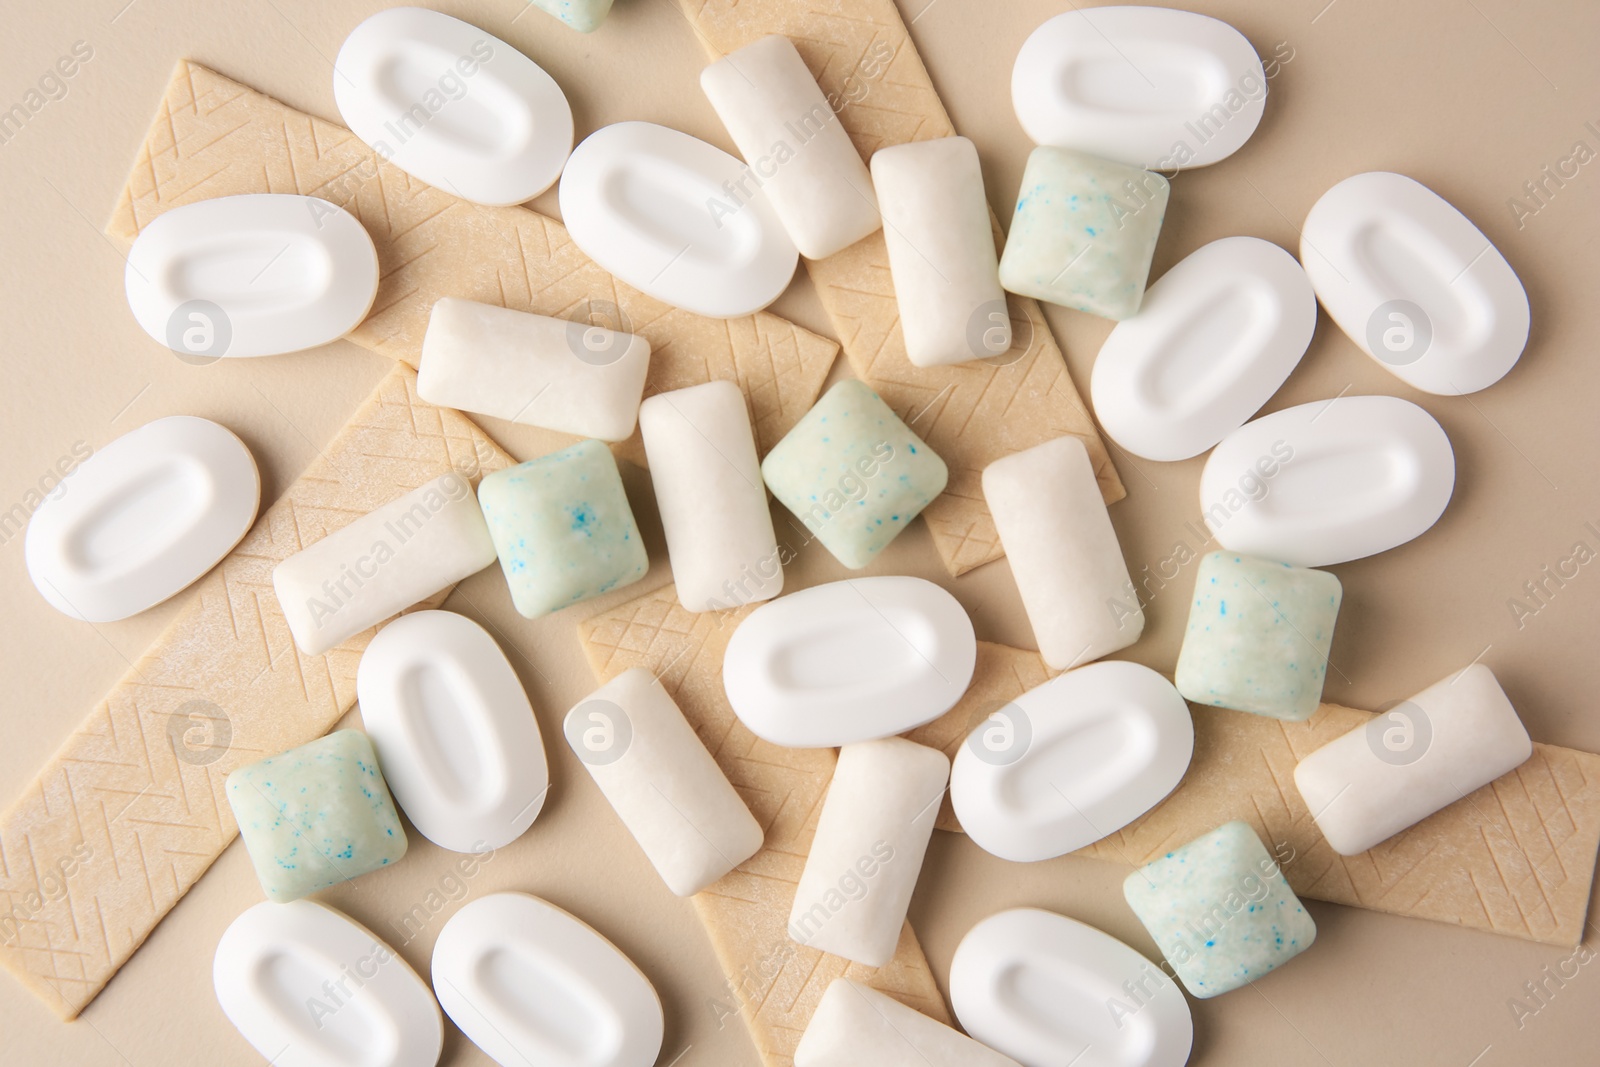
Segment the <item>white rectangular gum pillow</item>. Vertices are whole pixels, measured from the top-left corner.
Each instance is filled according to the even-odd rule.
[[[999,277],[995,242],[976,149],[965,137],[946,137],[883,148],[872,156],[871,171],[885,222],[884,236],[907,356],[913,364],[926,368],[1003,355],[1011,346],[1011,323]]]
[[[784,747],[831,747],[904,733],[937,718],[956,704],[966,691],[975,670],[977,647],[971,620],[959,602],[941,587],[917,577],[890,575],[845,580],[804,589],[758,607],[740,623],[727,643],[722,674],[725,693],[737,717],[759,738]]]
[[[893,957],[949,775],[949,761],[942,752],[900,737],[843,745],[818,821],[816,832],[797,887],[788,928],[789,937],[798,943],[872,967],[882,967]]]
[[[968,836],[985,851],[1011,861],[1032,862],[1066,854],[1114,833],[1158,804],[1177,786],[1190,765],[1194,743],[1193,723],[1187,704],[1169,680],[1139,664],[1113,661],[1092,664],[1061,674],[1008,703],[975,728],[955,755],[949,789],[954,810]]]
[[[734,187],[737,193],[756,186],[763,190],[800,254],[810,259],[824,259],[879,229],[881,223],[871,177],[838,117],[790,39],[771,34],[739,49],[701,71],[701,86],[748,166],[746,176]],[[732,193],[724,193],[731,211],[741,205]]]
[[[417,384],[418,394],[430,403],[608,442],[626,440],[634,431],[649,364],[650,345],[641,337],[580,321],[558,319],[455,298],[442,298],[433,305],[422,346]]]
[[[1168,172],[1213,164],[1233,154],[1248,141],[1263,117],[1268,78],[1252,44],[1237,29],[1216,19],[1182,10],[1137,6],[1115,6],[1072,10],[1045,21],[1029,36],[1017,54],[1010,88],[1019,124],[1036,144],[1072,148],[1133,166]]]
[[[636,667],[618,676],[570,710],[562,727],[568,743],[673,894],[689,896],[712,884],[760,849],[765,834],[678,707],[650,672]]]
[[[1205,521],[1220,545],[1231,551],[1300,567],[1321,567],[1377,554],[1421,536],[1437,522],[1452,497],[1455,478],[1455,455],[1445,431],[1429,413],[1413,403],[1391,396],[1342,396],[1286,408],[1251,421],[1228,434],[1207,457],[1200,479],[1200,504]]]
[[[574,123],[565,93],[543,69],[506,42],[473,25],[433,10],[398,6],[378,13],[358,25],[345,40],[334,62],[333,86],[336,105],[347,127],[382,157],[421,181],[473,203],[506,207],[532,199],[555,182],[573,146]]]
[[[1411,178],[1388,172],[1370,172],[1347,178],[1326,192],[1311,209],[1302,228],[1301,259],[1325,311],[1357,346],[1398,378],[1417,389],[1434,394],[1461,395],[1487,388],[1508,373],[1522,355],[1531,325],[1527,294],[1511,266],[1483,233],[1453,205]]]
[[[356,217],[324,199],[299,195],[259,193],[222,197],[178,206],[153,219],[137,236],[125,262],[125,293],[139,327],[185,362],[203,365],[221,358],[244,358],[296,352],[332,342],[354,329],[367,316],[377,292],[380,265],[370,236]]]
[[[442,1015],[427,985],[395,950],[346,915],[313,900],[299,900],[283,904],[264,902],[247,909],[230,924],[218,942],[213,961],[213,983],[219,1006],[244,1039],[275,1067],[434,1067],[441,1054],[444,1036]]]
[[[1489,668],[1476,663],[1448,677],[1305,757],[1295,767],[1294,780],[1318,827],[1334,851],[1349,856],[1364,852],[1516,768],[1532,755],[1532,743],[1520,719]]]
[[[454,470],[370,512],[279,563],[273,570],[273,585],[295,643],[306,655],[318,655],[496,561],[495,547],[468,479]]]
[[[192,416],[169,416],[130,431],[84,461],[33,511],[25,531],[24,556],[30,579],[49,604],[69,617],[94,622],[120,621],[169,599],[202,577],[244,537],[257,517],[261,485],[253,455],[240,439],[220,424]]]
[[[970,1067],[1020,1067],[1013,1060],[861,982],[842,977],[833,980],[818,1003],[794,1053],[794,1067]]]
[[[493,637],[480,625],[452,611],[432,610],[407,614],[383,627],[362,653],[357,672],[357,692],[363,722],[395,800],[420,833],[443,848],[468,854],[498,849],[519,838],[540,813],[550,783],[540,729],[521,681]]]
[[[1095,416],[1115,442],[1138,457],[1174,462],[1204,453],[1245,422],[1268,401],[1298,365],[1313,337],[1318,305],[1306,273],[1292,255],[1269,241],[1238,235],[1211,242],[1180,261],[1149,288],[1137,314],[1118,323],[1102,345],[1091,372],[1091,395]]]
[[[584,140],[570,156],[559,185],[559,205],[569,235],[584,253],[620,280],[669,305],[712,318],[738,318],[764,309],[787,288],[799,260],[796,248],[763,189],[757,187],[734,203],[728,190],[751,186],[745,165],[734,156],[687,134],[648,122],[630,121],[603,127]]]
[[[1051,668],[1062,669],[1084,664],[1137,642],[1145,625],[1142,609],[1129,592],[1131,581],[1085,446],[1075,437],[1063,436],[995,461],[983,470],[982,488],[1042,655]]]
[[[1193,1045],[1193,1020],[1185,997],[1165,971],[1116,938],[1072,918],[1033,908],[1018,908],[995,914],[975,925],[958,944],[951,962],[948,993],[955,1015],[969,1034],[1029,1067],[1184,1067]]]
[[[664,1017],[658,994],[641,970],[606,938],[578,918],[537,897],[517,892],[498,892],[467,903],[441,929],[432,953],[431,974],[438,1003],[468,1038],[501,1067],[650,1067],[658,1062],[664,1038]]]
[[[658,394],[645,401],[639,412],[639,425],[665,534],[677,599],[687,611],[698,612],[728,609],[776,597],[783,587],[783,571],[744,393],[733,381],[717,380],[705,384]]]

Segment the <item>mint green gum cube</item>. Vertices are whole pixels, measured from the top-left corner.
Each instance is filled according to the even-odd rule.
[[[1161,175],[1069,149],[1041,145],[1030,154],[999,268],[1000,284],[1010,292],[1116,320],[1128,318],[1139,310],[1169,197],[1169,184]]]
[[[226,795],[260,883],[269,899],[282,904],[399,861],[407,849],[407,839],[368,737],[359,731],[342,730],[232,772],[226,780]]]
[[[1175,673],[1176,688],[1189,701],[1291,721],[1302,721],[1314,715],[1320,703],[1342,589],[1339,579],[1329,573],[1226,552],[1216,552],[1203,557],[1198,568],[1194,598]]]
[[[597,29],[607,16],[614,0],[528,0],[531,4],[579,32],[588,33]]]
[[[530,620],[634,582],[643,577],[650,565],[613,456],[603,442],[587,440],[555,453],[489,474],[479,483],[478,498],[517,612]]]
[[[1175,850],[1128,876],[1123,885],[1125,898],[1189,992],[1197,998],[1209,998],[1237,989],[1278,968],[1311,945],[1316,935],[1315,925],[1251,825],[1235,820]]]
[[[846,567],[857,570],[868,565],[945,487],[949,476],[945,463],[863,382],[847,379],[832,387],[771,451],[762,464],[763,480],[776,498],[807,525],[808,530]]]

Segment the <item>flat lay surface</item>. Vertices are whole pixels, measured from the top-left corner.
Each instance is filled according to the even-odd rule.
[[[1398,171],[1445,198],[1490,239],[1526,287],[1532,325],[1526,352],[1498,384],[1463,397],[1412,388],[1359,348],[1321,310],[1307,355],[1262,411],[1384,393],[1420,404],[1445,429],[1454,452],[1455,490],[1437,525],[1391,551],[1326,568],[1342,586],[1322,701],[1383,711],[1474,661],[1489,666],[1536,744],[1600,753],[1600,476],[1595,467],[1600,197],[1600,10],[1573,1],[1447,0],[1380,6],[1357,0],[1189,0],[1185,6],[1235,26],[1260,56],[1269,91],[1256,133],[1226,160],[1173,177],[1149,273],[1152,283],[1199,247],[1228,236],[1257,236],[1298,256],[1306,214],[1327,189],[1362,171]],[[0,76],[0,283],[10,379],[0,403],[0,666],[11,698],[0,762],[0,806],[11,804],[203,585],[124,621],[84,623],[54,611],[29,581],[22,528],[42,493],[120,435],[160,417],[185,413],[220,422],[248,445],[260,470],[262,516],[304,470],[353,462],[329,443],[405,353],[420,351],[427,310],[382,289],[359,339],[262,359],[182,360],[140,328],[124,290],[126,242],[104,235],[177,63],[187,59],[303,112],[341,125],[332,64],[351,29],[386,5],[376,0],[275,0],[267,4],[94,0],[10,11]],[[579,626],[671,582],[662,527],[637,438],[618,447],[620,477],[650,569],[636,581],[633,557],[593,582],[631,585],[530,620],[517,612],[499,562],[461,582],[443,605],[484,625],[526,688],[543,736],[551,786],[532,828],[509,844],[476,858],[442,851],[410,825],[403,861],[315,894],[385,940],[426,981],[440,931],[466,903],[503,890],[534,894],[590,925],[638,966],[659,995],[665,1022],[659,1067],[755,1067],[761,1062],[738,1012],[759,981],[720,962],[705,929],[719,909],[736,939],[741,900],[674,897],[563,736],[563,718],[598,686]],[[1593,952],[1302,898],[1316,945],[1251,986],[1190,1003],[1196,1064],[1583,1064],[1594,1057],[1600,974]],[[0,977],[0,1063],[89,1065],[257,1062],[213,991],[213,954],[225,928],[264,897],[242,842],[232,843],[74,1022],[64,1023],[10,976]],[[659,124],[736,151],[700,85],[708,44],[675,0],[620,0],[599,30],[582,36],[521,0],[444,0],[426,5],[472,23],[527,54],[566,92],[577,139],[628,119]],[[1116,838],[1082,854],[1016,865],[943,828],[933,833],[908,916],[947,1004],[952,955],[973,924],[1006,908],[1039,907],[1085,922],[1157,960],[1157,945],[1126,903]],[[901,0],[898,9],[956,131],[976,146],[989,207],[1010,228],[1032,143],[1012,109],[1012,66],[1027,35],[1070,7],[1060,0]],[[1145,619],[1141,640],[1113,655],[1173,676],[1203,556],[1215,549],[1198,497],[1204,455],[1171,464],[1139,458],[1106,441],[1125,493],[1109,510]],[[989,548],[951,536],[950,510],[932,507],[852,573],[776,501],[773,506],[786,593],[856,575],[917,575],[948,589],[972,616],[982,680],[1012,648],[1037,647],[1007,561],[983,563]],[[355,695],[353,655],[318,677],[280,676],[269,692],[295,726],[259,731],[260,708],[218,702],[207,743],[225,747],[231,717],[245,765],[315,736],[307,724]],[[1191,714],[1240,720],[1195,758],[1194,770],[1240,785],[1239,804],[1272,788],[1294,797],[1280,748],[1305,754],[1294,726],[1193,703]],[[476,301],[497,299],[474,265],[522,247],[493,208],[475,208],[401,252],[428,256],[424,286]],[[951,465],[951,486],[988,459],[1063,432],[1019,401],[1008,447],[987,454],[940,410],[922,420],[909,401],[934,367],[878,389],[894,413]],[[824,379],[825,345],[796,334],[793,360],[755,400],[756,444],[763,457],[824,389],[872,365],[842,351]],[[770,315],[693,335],[707,367],[646,391],[755,372],[764,351],[750,337],[787,328]],[[1046,304],[1044,315],[1081,395],[1113,321]],[[1524,879],[1464,854],[1404,859],[1446,874],[1468,866],[1491,926],[1519,926],[1495,911]],[[769,311],[829,340],[844,341],[803,268]],[[471,418],[518,462],[569,447],[574,438],[498,418]],[[889,109],[899,93],[893,63],[863,63],[849,81],[848,108]],[[145,855],[151,904],[193,878],[196,856]],[[501,467],[493,448],[445,419],[448,463]],[[8,841],[0,864],[109,863],[34,841],[24,856]],[[819,796],[834,757],[798,748],[785,772]],[[493,1062],[446,1020],[442,1064]],[[1373,908],[1404,869],[1351,875]],[[603,273],[574,267],[573,297],[613,298]],[[1552,829],[1548,860],[1583,881],[1595,856],[1563,854]],[[634,294],[638,330],[686,318]],[[1324,863],[1266,837],[1265,852],[1296,880],[1295,863]],[[559,220],[557,185],[527,205]],[[366,512],[395,494],[325,502]],[[832,262],[818,284],[843,287],[849,265]],[[274,670],[234,648],[238,671]],[[583,633],[595,645],[615,638],[606,622]],[[190,736],[144,737],[147,753]],[[1271,474],[1240,490],[1270,498]],[[1019,679],[1040,668],[1031,653],[1013,666]],[[1012,330],[1044,329],[1044,320],[1012,317]],[[365,437],[360,471],[379,450]],[[362,728],[359,709],[335,726]]]

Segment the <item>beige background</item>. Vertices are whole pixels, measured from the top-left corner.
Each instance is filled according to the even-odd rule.
[[[1534,309],[1534,330],[1525,359],[1502,384],[1468,398],[1417,395],[1368,360],[1324,318],[1306,360],[1268,409],[1349,392],[1391,392],[1423,403],[1448,429],[1459,461],[1456,496],[1440,525],[1416,543],[1336,570],[1346,589],[1326,698],[1373,710],[1397,701],[1481,654],[1498,674],[1537,740],[1599,751],[1600,562],[1585,567],[1519,628],[1507,602],[1582,540],[1600,549],[1600,475],[1596,474],[1600,162],[1588,164],[1520,227],[1507,202],[1581,141],[1600,151],[1600,7],[1589,2],[1228,0],[1192,4],[1239,27],[1263,55],[1293,55],[1274,78],[1265,119],[1253,140],[1230,161],[1176,180],[1154,274],[1210,239],[1243,232],[1296,248],[1298,222],[1325,188],[1362,169],[1400,169],[1440,192],[1483,228],[1523,278]],[[81,39],[94,55],[0,152],[0,298],[5,339],[0,511],[10,507],[80,440],[96,449],[150,419],[183,411],[222,420],[254,449],[273,500],[384,373],[383,359],[346,343],[296,356],[188,367],[139,332],[124,304],[120,255],[100,234],[176,58],[188,56],[309,112],[332,118],[331,56],[379,0],[95,0],[68,4],[10,4],[0,56],[0,109],[8,108]],[[1600,1025],[1600,964],[1587,965],[1519,1028],[1507,1002],[1570,953],[1489,935],[1312,902],[1320,937],[1302,961],[1215,1002],[1194,1002],[1197,1064],[1591,1064]],[[552,762],[552,796],[535,827],[476,874],[470,895],[511,887],[541,893],[602,929],[652,977],[669,1015],[662,1065],[755,1065],[742,1025],[713,1009],[725,981],[688,902],[669,896],[559,738],[560,714],[592,687],[572,624],[585,614],[669,579],[645,474],[630,471],[629,488],[653,551],[649,583],[533,624],[518,618],[494,569],[465,582],[448,606],[496,626],[535,702]],[[219,1011],[210,986],[211,951],[228,921],[262,896],[235,843],[75,1024],[61,1024],[9,978],[0,978],[0,1062],[24,1064],[252,1063],[256,1059]],[[516,0],[453,0],[435,5],[501,36],[545,66],[568,91],[581,135],[621,119],[654,119],[731,147],[696,85],[703,50],[671,0],[622,0],[602,30],[583,38]],[[8,802],[173,614],[172,604],[121,623],[92,627],[53,613],[27,582],[19,536],[0,544],[0,658],[8,697],[0,756],[0,802]],[[902,11],[958,129],[979,145],[992,203],[1005,219],[1029,146],[1009,107],[1009,70],[1023,38],[1065,1],[903,0]],[[1120,895],[1121,869],[1076,857],[1018,867],[942,832],[936,835],[911,913],[941,984],[957,941],[976,919],[1024,903],[1058,909],[1154,952]],[[1195,549],[1197,460],[1163,466],[1115,454],[1130,496],[1112,511],[1132,571],[1157,567],[1180,540]],[[997,562],[954,582],[943,577],[925,529],[918,523],[872,569],[938,578],[971,609],[981,638],[1031,644],[1007,565]],[[324,896],[379,932],[441,883],[452,858],[414,835],[406,862]],[[1146,636],[1129,657],[1169,671],[1183,627],[1192,563],[1151,603]],[[1110,322],[1052,308],[1049,317],[1081,387]],[[833,333],[802,274],[774,310],[826,335]],[[790,571],[791,589],[840,576],[841,569],[813,545]],[[522,459],[549,450],[550,438],[483,419],[487,430]],[[451,903],[401,953],[422,972]],[[489,1062],[451,1029],[445,1063]],[[553,191],[534,205],[556,215]]]

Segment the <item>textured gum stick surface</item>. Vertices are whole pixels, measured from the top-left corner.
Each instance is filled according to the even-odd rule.
[[[1292,780],[1295,763],[1316,749],[1373,718],[1373,713],[1325,703],[1311,719],[1296,724],[1245,713],[1191,705],[1196,735],[1193,762],[1178,788],[1157,807],[1122,830],[1078,852],[1135,867],[1232,819],[1248,820],[1270,845],[1288,844],[1285,873],[1292,888],[1303,897],[1454,924],[1562,946],[1576,946],[1583,934],[1600,837],[1600,755],[1537,743],[1528,762],[1363,854],[1341,857],[1324,840]],[[976,674],[966,697],[946,715],[907,736],[954,755],[972,729],[993,712],[1054,674],[1036,653],[980,641]],[[937,827],[960,830],[947,796]]]
[[[350,340],[416,368],[432,304],[445,295],[623,329],[644,337],[653,347],[646,396],[724,378],[736,381],[748,397],[760,449],[770,448],[811,407],[837,354],[838,345],[770,313],[719,321],[672,308],[618,281],[581,252],[560,223],[523,207],[493,208],[472,204],[416,180],[380,158],[351,132],[333,123],[307,115],[190,61],[179,61],[106,231],[114,239],[129,244],[143,227],[169,208],[222,196],[264,192],[308,194],[338,204],[360,219],[377,246],[381,277],[374,308]],[[617,452],[642,466],[644,455],[636,432]]]
[[[1068,433],[1083,438],[1108,504],[1127,494],[1036,301],[1007,296],[1014,341],[1010,351],[992,359],[936,368],[916,368],[906,356],[881,230],[826,260],[805,262],[855,373],[870,384],[950,466],[949,488],[923,512],[948,571],[956,576],[1003,555],[980,488],[981,470],[994,459]],[[845,102],[838,115],[863,159],[883,147],[956,133],[892,0],[854,0],[849,5],[813,0],[678,0],[711,55],[718,58],[770,33],[790,36],[829,99]]]
[[[402,364],[388,374],[328,446],[222,562],[188,592],[180,613],[74,732],[0,820],[0,962],[63,1018],[72,1019],[86,1006],[235,836],[236,826],[222,787],[230,770],[322,736],[354,704],[357,663],[375,627],[323,655],[305,656],[295,648],[271,583],[275,564],[391,499],[454,468],[473,478],[513,461],[466,416],[419,400],[412,370]],[[436,607],[448,594],[448,588],[416,607]]]
[[[728,981],[725,1010],[741,1013],[766,1067],[792,1067],[794,1049],[830,981],[842,975],[859,980],[944,1023],[951,1019],[911,925],[905,924],[893,960],[877,970],[794,943],[786,936],[791,907],[836,759],[834,750],[782,748],[758,739],[735,717],[722,687],[721,667],[729,636],[753,607],[725,613],[688,613],[679,606],[674,587],[669,585],[588,619],[579,630],[594,675],[604,682],[635,666],[655,672],[766,831],[763,849],[693,899]]]

